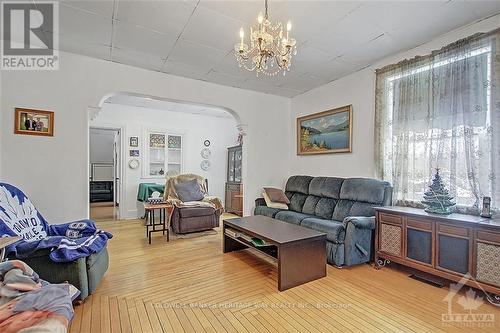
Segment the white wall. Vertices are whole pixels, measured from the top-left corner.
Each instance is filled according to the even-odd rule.
[[[113,156],[115,136],[115,132],[110,130],[100,129],[95,129],[91,128],[89,132],[89,144],[89,153],[90,163],[113,163]]]
[[[224,199],[225,184],[226,176],[227,147],[236,145],[238,133],[235,118],[225,118],[162,110],[156,110],[144,108],[106,103],[95,119],[90,122],[90,126],[112,126],[123,127],[125,145],[124,160],[124,177],[122,177],[122,187],[125,205],[122,218],[136,218],[142,215],[141,205],[138,205],[136,200],[139,182],[165,183],[164,179],[144,178],[141,171],[142,167],[134,170],[127,167],[129,159],[129,149],[140,149],[140,155],[139,160],[144,163],[142,159],[145,155],[144,146],[144,133],[149,129],[162,130],[183,135],[183,172],[198,174],[208,179],[210,194]],[[204,147],[203,143],[206,139],[210,140],[211,155],[209,159],[212,167],[207,171],[201,170],[200,165],[202,158],[199,151]],[[129,148],[128,141],[131,136],[139,136],[139,148]]]
[[[244,209],[247,214],[253,209],[255,197],[260,196],[262,183],[283,186],[288,172],[290,125],[290,99],[160,73],[87,57],[60,52],[60,70],[54,71],[4,71],[1,77],[2,100],[0,106],[0,120],[2,124],[11,124],[1,130],[2,153],[1,160],[2,180],[15,184],[26,192],[49,221],[59,222],[88,217],[88,107],[97,107],[106,94],[123,91],[159,97],[220,106],[233,110],[239,117],[239,121],[247,133],[243,150],[243,158],[247,161],[243,171],[244,189]],[[13,135],[14,107],[23,107],[55,111],[55,137],[45,137]]]
[[[375,102],[375,70],[389,64],[396,63],[406,58],[411,58],[417,55],[425,55],[448,44],[479,32],[487,32],[500,27],[500,14],[488,19],[459,29],[439,37],[432,41],[411,50],[384,59],[369,67],[295,97],[291,100],[291,136],[290,141],[296,142],[296,117],[327,110],[349,104],[353,104],[353,148],[352,153],[348,153],[300,156],[296,155],[296,147],[292,147],[290,153],[290,174],[320,175],[350,177],[354,176],[375,177],[374,152],[374,124]]]

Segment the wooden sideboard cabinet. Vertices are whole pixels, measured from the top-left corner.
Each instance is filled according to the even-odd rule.
[[[391,207],[376,207],[375,260],[375,266],[379,267],[390,261],[453,281],[460,281],[465,274],[469,273],[473,278],[466,283],[473,287],[481,287],[486,291],[500,295],[500,221],[463,214],[439,215],[427,213],[423,210],[414,208],[393,206]]]

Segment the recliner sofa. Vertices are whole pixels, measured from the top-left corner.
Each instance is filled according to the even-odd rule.
[[[262,198],[257,199],[254,214],[266,216],[326,233],[327,237],[326,248],[328,262],[339,267],[344,265],[349,266],[369,262],[373,252],[373,243],[375,224],[375,213],[373,207],[391,205],[392,199],[392,187],[388,182],[366,178],[351,178],[291,176],[286,183],[285,192],[290,201],[289,210],[284,210],[268,207]]]

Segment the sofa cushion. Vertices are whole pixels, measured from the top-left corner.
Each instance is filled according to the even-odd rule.
[[[340,193],[340,199],[362,202],[370,203],[380,205],[384,202],[385,189],[390,186],[388,182],[378,180],[374,179],[362,178],[348,178],[350,179],[345,179],[342,185]]]
[[[205,216],[212,215],[213,215],[215,211],[215,208],[209,207],[183,207],[179,208],[176,208],[179,212],[180,217],[184,218]]]
[[[344,243],[345,235],[345,228],[341,222],[332,220],[316,218],[306,218],[301,222],[301,226],[305,227],[321,232],[326,233],[327,237],[327,240],[335,243],[340,244]]]
[[[300,225],[301,221],[306,218],[313,217],[315,217],[311,215],[292,211],[279,211],[275,216],[275,218],[280,220],[286,222],[298,225]]]
[[[321,198],[316,196],[310,195],[306,197],[302,210],[302,212],[308,214],[315,215],[315,209],[318,202]]]
[[[281,211],[280,209],[273,208],[265,206],[256,206],[254,210],[254,215],[261,215],[273,218],[277,213]]]
[[[343,178],[330,177],[316,177],[311,180],[309,187],[309,194],[315,196],[328,198],[339,199],[341,190],[342,184],[344,180]]]
[[[297,212],[302,212],[303,207],[305,202],[307,198],[307,196],[306,194],[298,193],[293,193],[290,197],[290,202],[289,206],[290,210]]]
[[[340,221],[343,221],[345,217],[352,216],[374,216],[375,212],[373,208],[379,205],[369,203],[352,201],[348,200],[339,200],[336,206],[333,214],[332,219]]]
[[[326,219],[331,219],[333,214],[334,209],[337,203],[337,199],[325,198],[320,198],[315,208],[315,212],[314,215]]]
[[[286,184],[285,190],[288,192],[296,192],[304,194],[309,194],[309,187],[310,183],[313,178],[314,177],[308,176],[291,176],[288,180]]]
[[[391,185],[387,182],[374,179],[362,178],[347,178],[342,184],[340,194],[340,198],[335,207],[332,219],[341,221],[348,216],[374,216],[375,213],[373,207],[383,205],[387,188]]]

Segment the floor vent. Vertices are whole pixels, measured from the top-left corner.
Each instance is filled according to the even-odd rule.
[[[425,275],[416,273],[409,275],[410,278],[426,283],[435,287],[441,288],[445,286],[445,285],[442,280],[435,277]]]

